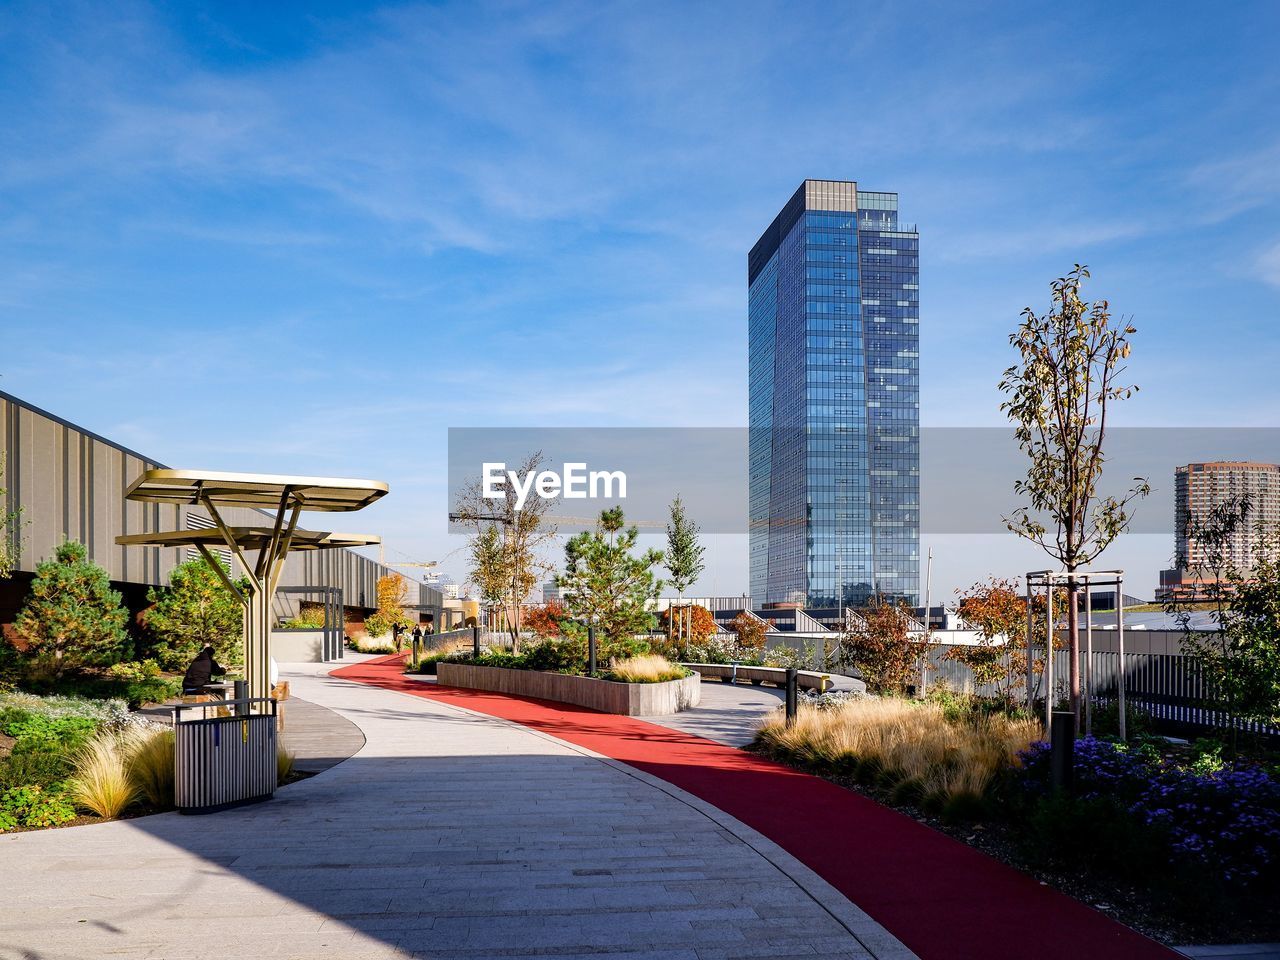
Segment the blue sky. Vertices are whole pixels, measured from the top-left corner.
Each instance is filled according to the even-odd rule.
[[[1280,69],[1274,64],[1280,9],[1275,3],[659,4],[119,4],[3,3],[0,19],[0,388],[172,464],[389,478],[394,495],[353,525],[382,531],[395,551],[434,558],[457,548],[443,529],[445,428],[484,425],[743,425],[746,413],[745,252],[803,177],[847,178],[900,193],[903,218],[921,229],[922,420],[929,425],[995,425],[1007,335],[1023,305],[1046,306],[1047,282],[1081,260],[1094,268],[1093,290],[1137,322],[1132,374],[1143,389],[1120,418],[1129,425],[1276,425],[1280,279]],[[944,592],[993,566],[1009,545],[990,543],[978,552],[958,544],[935,587]],[[705,589],[726,592],[746,585],[744,550],[726,538]],[[1150,567],[1172,550],[1158,538],[1115,558]]]

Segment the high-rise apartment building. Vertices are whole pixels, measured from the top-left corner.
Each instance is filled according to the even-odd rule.
[[[1179,568],[1162,571],[1159,596],[1194,599],[1203,592],[1206,560],[1203,547],[1191,533],[1207,521],[1213,508],[1247,498],[1250,505],[1246,519],[1223,545],[1223,557],[1228,566],[1246,571],[1252,564],[1258,550],[1257,527],[1259,523],[1269,526],[1280,524],[1280,465],[1245,461],[1218,461],[1189,464],[1175,468],[1175,547]]]
[[[1220,461],[1190,464],[1175,468],[1175,515],[1178,558],[1187,558],[1187,566],[1193,569],[1203,563],[1202,549],[1189,534],[1193,525],[1205,522],[1213,506],[1228,503],[1238,498],[1248,498],[1250,506],[1246,521],[1238,527],[1224,547],[1227,563],[1242,568],[1250,567],[1257,547],[1256,525],[1260,522],[1267,525],[1280,524],[1280,465],[1239,461]]]
[[[919,604],[919,285],[917,229],[899,222],[897,194],[860,190],[853,181],[806,180],[762,235],[748,255],[749,313],[749,480],[751,593],[753,605],[798,604],[813,608],[863,604],[873,593]]]

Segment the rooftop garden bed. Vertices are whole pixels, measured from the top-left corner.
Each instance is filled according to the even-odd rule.
[[[1165,943],[1273,941],[1280,938],[1280,919],[1272,908],[1280,891],[1280,766],[1264,744],[1228,762],[1222,743],[1204,740],[1188,745],[1142,734],[1125,744],[1104,736],[1076,741],[1074,788],[1069,794],[1051,788],[1047,745],[1040,741],[1039,723],[999,704],[940,691],[925,702],[903,698],[802,697],[797,723],[788,728],[780,712],[764,720],[751,749],[873,797],[1021,869]]]

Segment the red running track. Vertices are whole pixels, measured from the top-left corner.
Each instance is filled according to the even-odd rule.
[[[401,656],[367,661],[332,671],[334,676],[443,702],[521,724],[646,771],[712,804],[771,839],[825,879],[924,960],[1111,960],[1168,960],[1182,956],[1023,873],[887,807],[814,776],[711,741],[651,723],[564,704],[430,684],[403,678]]]

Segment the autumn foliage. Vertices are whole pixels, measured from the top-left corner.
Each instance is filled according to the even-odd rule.
[[[975,685],[991,687],[997,696],[1009,703],[1015,700],[1014,691],[1025,682],[1027,663],[1027,603],[1016,582],[1008,579],[992,578],[985,583],[979,582],[958,595],[960,617],[980,636],[977,644],[951,646],[946,655],[947,659],[962,663],[972,672]],[[1041,639],[1046,631],[1044,596],[1037,594],[1032,603],[1032,627]],[[1065,596],[1059,590],[1055,596],[1055,618],[1061,622],[1065,609]],[[1032,665],[1037,674],[1044,669],[1044,657],[1040,654]],[[1055,648],[1062,648],[1062,641],[1055,637]]]
[[[674,641],[699,644],[717,632],[715,617],[707,608],[697,604],[690,606],[679,606],[674,608],[674,619],[670,608],[660,614],[660,629],[668,634]]]
[[[755,653],[763,652],[769,625],[759,618],[745,611],[737,615],[731,623],[731,628],[737,635],[739,645],[745,650]]]
[[[835,659],[840,666],[855,668],[865,681],[869,691],[880,694],[903,694],[918,675],[919,669],[920,644],[909,636],[913,617],[905,606],[892,603],[877,597],[870,606],[846,624]]]
[[[567,612],[559,602],[553,600],[538,606],[533,606],[525,610],[522,615],[521,625],[522,629],[530,631],[543,639],[555,639],[562,635],[562,623],[568,616]]]

